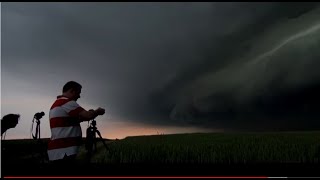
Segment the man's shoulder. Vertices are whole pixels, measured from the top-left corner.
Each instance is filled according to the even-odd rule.
[[[68,104],[72,104],[76,103],[77,104],[77,102],[75,102],[75,101],[68,98],[59,98],[55,100],[51,107],[51,109],[55,108],[56,107],[62,106]]]

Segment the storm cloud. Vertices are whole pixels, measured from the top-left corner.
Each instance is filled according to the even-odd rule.
[[[80,82],[83,86],[82,100],[94,105],[106,107],[109,114],[131,121],[157,125],[189,126],[235,130],[281,130],[320,129],[318,108],[320,83],[319,63],[320,53],[320,11],[318,3],[239,3],[125,3],[113,3],[2,3],[2,84],[4,88],[13,76],[38,87],[44,93],[58,95],[57,86],[74,79]],[[3,94],[10,93],[10,89],[2,89]]]

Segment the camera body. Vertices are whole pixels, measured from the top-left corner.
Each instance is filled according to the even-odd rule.
[[[95,127],[96,125],[96,121],[93,119],[91,122],[91,126]]]
[[[36,120],[40,120],[45,114],[44,112],[39,112],[35,114],[34,117]]]

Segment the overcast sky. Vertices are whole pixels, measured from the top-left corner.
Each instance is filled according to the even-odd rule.
[[[50,107],[66,82],[72,80],[79,82],[83,87],[79,104],[86,109],[101,107],[106,108],[106,114],[98,119],[98,127],[104,136],[115,138],[122,138],[129,135],[207,131],[236,131],[319,130],[319,107],[320,73],[318,69],[320,62],[320,11],[318,3],[281,3],[277,2],[223,3],[216,2],[194,3],[187,2],[173,3],[121,3],[115,2],[85,3],[56,3],[1,3],[1,116],[10,113],[21,113],[21,120],[16,128],[8,131],[8,138],[29,138],[32,119],[36,112],[44,111],[46,114],[41,121],[41,132],[43,137],[50,137],[48,114]],[[82,128],[86,128],[87,124],[82,122]]]

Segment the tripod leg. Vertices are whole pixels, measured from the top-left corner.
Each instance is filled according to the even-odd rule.
[[[35,136],[34,139],[38,139],[38,134],[39,128],[39,124],[37,123]]]
[[[94,137],[91,132],[87,134],[86,143],[86,148],[87,152],[86,157],[86,162],[89,163],[90,163],[91,158],[93,153],[93,149],[94,141],[95,140]]]
[[[94,150],[96,153],[97,149],[97,141],[96,134],[94,134],[94,141],[93,139],[94,145]]]
[[[96,132],[99,136],[99,140],[102,142],[108,152],[110,150],[103,139],[100,132],[98,131],[100,130],[96,130]]]
[[[40,123],[39,121],[39,126],[38,127],[39,131],[39,135],[38,139],[40,140]]]

